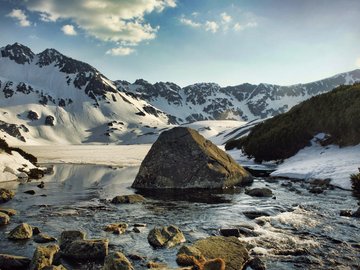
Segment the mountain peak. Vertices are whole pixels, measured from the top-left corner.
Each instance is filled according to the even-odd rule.
[[[30,64],[30,63],[33,59],[35,55],[31,50],[31,49],[17,42],[13,44],[5,46],[6,47],[1,48],[1,56],[7,58],[8,58],[14,61],[18,64],[23,64],[27,63]]]

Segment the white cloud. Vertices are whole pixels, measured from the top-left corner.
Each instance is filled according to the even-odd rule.
[[[23,27],[27,27],[31,25],[31,22],[28,20],[26,15],[24,11],[19,9],[13,9],[7,16],[15,19],[18,20],[19,25]]]
[[[249,23],[242,24],[238,23],[234,24],[233,29],[238,32],[241,31],[242,31],[248,28],[252,28],[257,27],[258,24],[255,22],[247,22]]]
[[[206,21],[205,26],[205,30],[207,31],[211,31],[212,33],[216,33],[218,31],[219,27],[219,25],[214,21]]]
[[[38,12],[42,21],[56,21],[60,19],[71,20],[77,27],[82,29],[91,36],[103,41],[110,41],[112,42],[137,44],[143,41],[154,39],[159,28],[156,26],[154,27],[145,22],[144,15],[154,12],[160,12],[168,7],[176,7],[176,0],[83,0],[28,0],[24,3],[30,11]]]
[[[73,25],[64,25],[61,29],[65,35],[69,35],[73,36],[77,35],[77,34],[76,30],[75,30]]]
[[[360,57],[359,58],[358,57],[356,61],[356,65],[359,69],[360,67]]]
[[[195,22],[190,19],[189,19],[182,17],[181,19],[180,17],[180,22],[185,25],[196,28],[201,27],[202,25],[201,23]]]
[[[118,48],[113,48],[107,51],[106,54],[112,55],[115,56],[124,56],[129,55],[135,51],[133,48],[127,47],[116,47]]]
[[[223,24],[226,24],[231,22],[232,21],[232,17],[225,12],[224,12],[220,14],[222,21]]]

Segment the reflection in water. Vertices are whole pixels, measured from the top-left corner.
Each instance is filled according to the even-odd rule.
[[[338,216],[340,209],[354,209],[357,202],[349,192],[338,190],[328,191],[327,195],[313,195],[303,189],[301,194],[290,192],[277,181],[267,182],[258,177],[253,186],[269,186],[273,191],[277,199],[267,198],[253,198],[245,195],[241,188],[223,191],[207,191],[201,190],[182,192],[178,191],[156,192],[136,191],[130,187],[139,167],[120,168],[90,165],[54,165],[54,173],[41,180],[45,182],[45,189],[37,189],[38,182],[20,184],[13,182],[0,185],[16,190],[17,194],[14,199],[1,206],[17,209],[19,214],[11,218],[11,224],[0,228],[0,252],[32,257],[36,244],[31,240],[23,242],[9,242],[5,235],[18,223],[25,222],[38,227],[44,232],[58,238],[63,230],[84,230],[90,238],[109,238],[112,250],[124,251],[125,254],[139,254],[150,259],[157,258],[167,262],[171,267],[176,267],[175,258],[177,248],[166,250],[153,250],[147,242],[147,234],[153,226],[174,224],[180,227],[189,242],[217,233],[219,228],[228,228],[241,227],[244,223],[254,229],[252,234],[241,238],[252,247],[251,252],[263,255],[269,269],[333,269],[335,264],[351,267],[360,263],[359,257],[360,225],[357,220]],[[131,194],[139,192],[147,198],[146,203],[130,205],[112,205],[108,200],[117,195]],[[115,222],[128,222],[130,231],[123,235],[115,235],[103,231],[104,225]],[[271,217],[261,217],[255,220],[249,220],[244,216],[243,211],[260,211],[268,213]],[[133,223],[145,223],[149,225],[140,233],[131,232]],[[70,265],[64,262],[69,269],[96,269],[99,265],[88,266]],[[36,195],[23,194],[28,189],[35,189]],[[299,190],[301,183],[292,183]],[[145,269],[143,266],[136,264],[136,269]]]

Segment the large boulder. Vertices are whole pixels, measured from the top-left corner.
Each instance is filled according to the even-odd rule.
[[[60,240],[60,248],[63,249],[64,249],[75,240],[84,240],[86,236],[86,233],[81,231],[74,230],[70,230],[68,231],[64,231],[61,233]]]
[[[220,258],[224,260],[226,266],[225,267],[226,270],[236,270],[243,269],[246,264],[250,258],[248,252],[243,243],[242,243],[235,237],[214,236],[199,240],[194,243],[193,247],[200,251],[206,260],[210,260]]]
[[[0,269],[5,270],[20,270],[27,269],[31,261],[30,259],[26,257],[10,255],[6,254],[0,254]]]
[[[124,254],[120,252],[115,252],[106,256],[104,264],[103,270],[134,270],[134,269],[130,261],[126,258]]]
[[[168,131],[164,131],[153,145],[142,163],[132,187],[142,189],[175,189],[204,188],[211,189],[232,187],[236,185],[244,185],[252,182],[252,177],[247,171],[238,164],[226,153],[211,142],[207,140],[196,131],[190,128],[182,127],[176,127]]]
[[[61,250],[63,256],[74,260],[81,261],[88,261],[103,260],[108,254],[108,246],[109,242],[108,239],[98,239],[94,240],[76,240],[70,243],[63,248]]]
[[[32,227],[28,224],[26,223],[22,223],[16,227],[9,233],[8,238],[12,240],[21,240],[30,239],[33,235],[33,231]]]
[[[0,188],[0,203],[4,203],[12,199],[15,195],[16,194],[12,191],[4,188]]]
[[[40,270],[48,266],[51,266],[53,262],[55,254],[59,252],[60,249],[58,245],[49,245],[47,246],[38,246],[35,251],[30,265],[30,270]]]
[[[148,241],[150,245],[156,248],[162,248],[166,247],[169,248],[179,244],[185,242],[186,240],[183,234],[180,229],[173,225],[168,226],[160,228],[156,227],[152,229],[149,233],[148,237]]]

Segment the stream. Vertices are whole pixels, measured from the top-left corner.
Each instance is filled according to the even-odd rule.
[[[136,254],[146,258],[145,262],[133,262],[135,269],[146,269],[146,261],[154,260],[167,263],[170,268],[177,268],[175,260],[178,247],[167,249],[153,249],[147,242],[148,231],[155,226],[175,224],[182,230],[188,243],[212,235],[219,235],[219,228],[247,228],[251,233],[238,238],[246,244],[251,254],[259,256],[266,264],[268,269],[360,269],[360,219],[339,216],[340,210],[347,209],[355,210],[358,206],[358,200],[348,191],[335,188],[320,194],[310,194],[304,182],[276,179],[269,179],[265,177],[257,177],[251,187],[268,187],[274,192],[274,198],[255,198],[244,194],[244,189],[240,188],[217,193],[200,191],[183,193],[169,193],[143,194],[147,199],[145,203],[115,205],[108,202],[116,195],[134,194],[136,190],[130,188],[139,167],[116,167],[95,165],[54,164],[52,175],[46,175],[41,181],[45,181],[45,189],[38,188],[39,181],[24,183],[14,182],[0,183],[0,187],[9,188],[17,192],[14,199],[0,206],[17,210],[18,214],[12,217],[10,224],[0,228],[0,253],[32,257],[37,244],[31,240],[16,242],[7,240],[7,233],[19,223],[24,222],[39,227],[41,231],[59,239],[61,232],[65,230],[81,230],[87,233],[87,238],[109,238],[109,251],[122,251],[125,255]],[[103,231],[104,226],[115,222],[125,222],[129,224],[128,232],[122,235],[116,235]],[[101,269],[101,263],[78,264],[64,261],[62,263],[69,269]],[[249,219],[244,215],[244,211],[263,211],[269,216],[263,216],[256,219]],[[136,223],[144,223],[148,225],[139,233],[132,232],[132,225]],[[22,192],[31,189],[36,191],[34,196]]]

